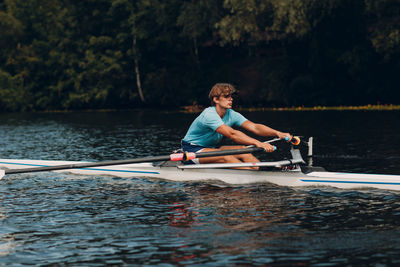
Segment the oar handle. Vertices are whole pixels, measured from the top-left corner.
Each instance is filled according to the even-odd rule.
[[[191,160],[196,158],[211,157],[217,156],[232,155],[250,153],[262,151],[264,151],[264,149],[262,148],[251,145],[252,146],[248,146],[245,148],[241,149],[225,150],[205,152],[200,152],[198,153],[188,152],[171,154],[169,160],[174,161],[184,161]],[[290,141],[293,145],[298,145],[300,142],[300,138],[297,136],[293,136],[291,140]],[[276,138],[263,142],[266,143],[272,143],[281,140],[280,138]],[[289,138],[290,137],[285,137],[285,141],[289,142]],[[273,146],[275,151],[277,150],[277,146]]]
[[[293,145],[299,145],[301,141],[300,137],[296,136],[292,136],[290,140],[290,137],[286,136],[283,140],[287,141],[285,142],[289,142]],[[266,143],[271,143],[282,140],[283,139],[277,138],[276,138],[263,142]],[[277,147],[275,146],[273,146],[275,152],[277,149]],[[250,147],[254,147],[252,144],[251,146],[247,146],[247,148]]]

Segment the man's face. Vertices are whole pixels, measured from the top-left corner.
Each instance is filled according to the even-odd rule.
[[[217,97],[214,98],[214,101],[215,103],[223,108],[228,109],[232,108],[232,103],[233,101],[232,94],[222,94],[224,95],[220,95],[217,99]]]

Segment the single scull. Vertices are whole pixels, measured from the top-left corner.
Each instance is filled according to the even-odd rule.
[[[296,149],[291,149],[292,159],[271,162],[228,164],[213,164],[185,165],[178,161],[156,158],[161,161],[154,162],[150,162],[135,160],[143,163],[130,163],[133,161],[115,161],[94,163],[88,162],[33,160],[0,159],[0,177],[9,174],[48,170],[86,175],[108,175],[125,178],[151,178],[164,179],[174,181],[207,181],[214,180],[234,185],[258,183],[271,183],[282,186],[298,187],[299,186],[329,186],[346,189],[369,188],[376,188],[390,190],[400,190],[400,175],[394,175],[364,174],[350,173],[328,172],[321,168],[302,166],[304,162],[301,156],[300,151]],[[270,167],[273,170],[251,170],[229,169],[233,167],[243,167],[250,166]]]

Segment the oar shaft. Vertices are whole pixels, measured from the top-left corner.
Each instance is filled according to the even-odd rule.
[[[5,170],[5,174],[13,174],[35,172],[51,171],[69,169],[77,169],[84,168],[105,166],[116,165],[121,165],[147,162],[166,161],[172,160],[176,161],[183,160],[183,153],[161,156],[138,158],[134,159],[120,160],[106,161],[96,162],[80,163],[51,166],[38,167],[17,169],[11,169]],[[254,147],[249,148],[231,150],[217,151],[198,153],[195,154],[195,158],[213,157],[216,156],[233,155],[246,153],[250,153],[263,150],[262,148]]]
[[[206,152],[192,153],[175,153],[175,154],[159,156],[122,160],[104,161],[98,162],[76,163],[52,166],[34,167],[30,168],[14,169],[1,170],[0,175],[0,179],[6,174],[13,174],[24,173],[37,172],[52,171],[70,169],[76,169],[96,167],[104,166],[119,165],[124,165],[129,164],[150,162],[165,161],[178,161],[199,158],[212,157],[230,155],[244,154],[256,152],[263,151],[263,148],[250,146],[242,149],[224,150]],[[280,139],[271,139],[268,143],[274,142]]]
[[[51,171],[67,169],[74,169],[94,167],[129,164],[138,163],[150,162],[163,161],[170,160],[170,154],[165,156],[147,157],[141,158],[122,160],[105,161],[97,162],[80,163],[51,166],[38,167],[18,169],[11,169],[5,170],[5,174],[13,174],[33,172]]]

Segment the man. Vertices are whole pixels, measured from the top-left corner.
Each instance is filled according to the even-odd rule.
[[[209,94],[212,106],[207,108],[194,120],[182,141],[182,150],[190,152],[205,152],[243,148],[246,146],[224,146],[218,147],[218,144],[224,136],[239,144],[246,145],[252,145],[262,148],[267,152],[274,152],[274,147],[268,143],[261,142],[239,131],[232,128],[233,126],[240,127],[259,136],[279,137],[281,139],[287,138],[291,139],[290,133],[284,133],[273,129],[265,125],[253,123],[239,113],[232,110],[232,95],[236,90],[231,84],[223,83],[217,83],[212,88]],[[238,155],[233,155],[203,158],[193,160],[194,163],[229,163],[252,162],[259,162],[259,160],[251,154],[242,154]]]

